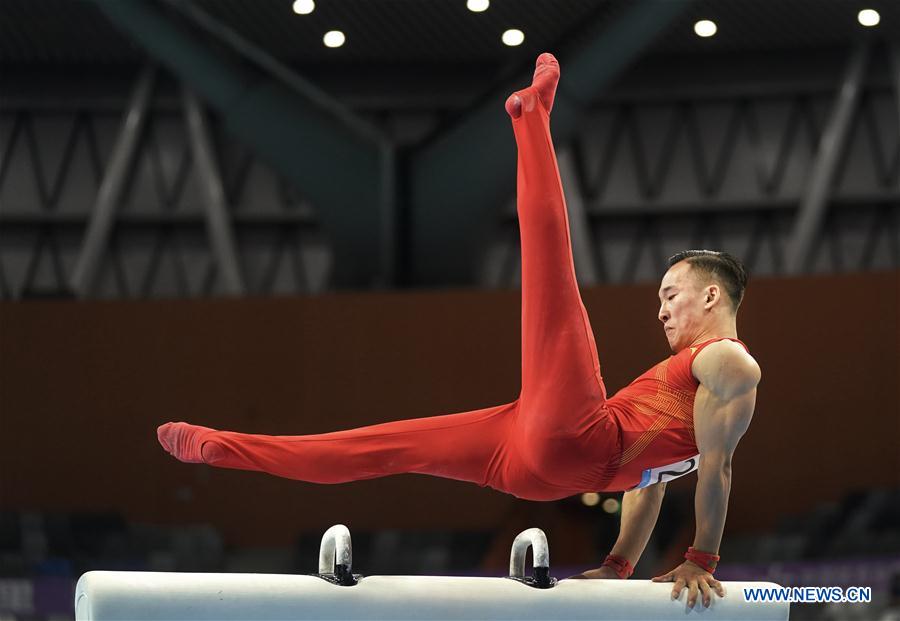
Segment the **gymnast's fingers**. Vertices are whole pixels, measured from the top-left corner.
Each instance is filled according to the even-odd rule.
[[[706,580],[700,579],[698,582],[698,586],[700,591],[702,595],[702,602],[704,607],[709,607],[711,600],[711,589]]]
[[[692,608],[695,604],[697,599],[698,591],[698,582],[696,578],[692,578],[688,586],[688,598],[687,603],[689,608]]]
[[[724,597],[726,593],[724,586],[721,582],[715,579],[710,579],[709,583],[717,593],[720,597]]]
[[[682,578],[678,578],[675,582],[672,592],[672,599],[678,599],[680,592],[684,589],[686,585],[686,581]]]

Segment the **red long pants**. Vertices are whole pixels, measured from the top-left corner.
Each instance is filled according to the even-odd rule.
[[[361,428],[315,435],[272,436],[216,431],[203,438],[219,445],[225,455],[215,466],[259,471],[308,482],[339,483],[405,473],[418,473],[472,482],[531,500],[553,500],[585,491],[601,489],[615,473],[615,458],[621,450],[618,429],[609,418],[593,333],[577,287],[565,202],[549,128],[549,116],[533,87],[520,91],[523,113],[512,121],[518,148],[517,198],[522,260],[522,386],[519,398],[514,402],[480,410],[385,423]]]

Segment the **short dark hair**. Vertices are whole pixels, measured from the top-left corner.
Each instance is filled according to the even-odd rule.
[[[693,269],[705,276],[718,281],[723,287],[731,301],[735,313],[740,306],[748,280],[748,274],[742,262],[728,253],[708,250],[684,250],[668,258],[669,267],[686,260]]]

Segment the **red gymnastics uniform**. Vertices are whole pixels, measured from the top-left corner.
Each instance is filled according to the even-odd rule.
[[[530,500],[553,500],[588,491],[619,491],[655,483],[693,470],[697,465],[692,416],[693,402],[698,383],[689,370],[693,357],[706,343],[684,350],[657,365],[609,400],[603,383],[592,330],[580,296],[575,275],[565,203],[549,128],[549,114],[533,86],[519,92],[523,113],[512,121],[518,149],[517,191],[522,260],[522,389],[517,401],[469,412],[406,420],[317,435],[271,436],[198,429],[191,442],[213,466],[258,471],[303,481],[332,484],[406,473],[417,473],[471,482]]]

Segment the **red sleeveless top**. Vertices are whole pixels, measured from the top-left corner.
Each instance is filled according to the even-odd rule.
[[[621,437],[621,453],[609,466],[619,468],[602,491],[617,491],[634,489],[673,479],[693,471],[698,467],[699,455],[694,436],[693,410],[694,400],[699,383],[691,371],[692,363],[697,354],[709,344],[722,340],[730,340],[740,343],[749,353],[749,349],[741,340],[724,337],[709,340],[683,350],[654,366],[606,401],[610,416],[617,423]]]

